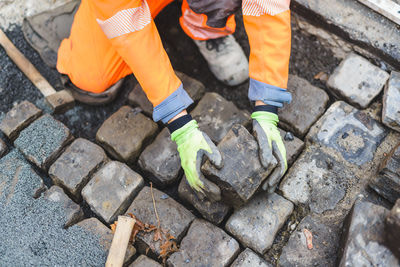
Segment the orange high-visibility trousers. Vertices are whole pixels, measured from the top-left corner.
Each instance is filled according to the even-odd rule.
[[[160,119],[164,122],[177,112],[185,108],[192,102],[182,88],[181,82],[174,73],[168,57],[163,47],[153,19],[171,0],[83,0],[75,16],[71,31],[70,37],[62,41],[58,54],[57,68],[61,73],[66,74],[76,86],[84,90],[96,93],[102,92],[122,78],[133,73],[145,92],[148,98],[155,108],[155,121]],[[290,53],[290,25],[289,0],[244,0],[242,5],[246,30],[249,37],[251,50],[250,59],[250,77],[259,83],[285,89],[287,81],[287,72]],[[216,38],[233,33],[235,29],[235,23],[233,15],[229,18],[226,27],[215,29],[206,25],[206,16],[194,13],[184,0],[180,22],[183,29],[191,38],[202,40]]]

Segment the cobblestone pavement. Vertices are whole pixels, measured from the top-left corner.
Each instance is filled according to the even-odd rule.
[[[112,238],[110,225],[119,215],[131,213],[145,223],[157,225],[157,215],[162,229],[168,230],[180,248],[163,262],[168,266],[337,266],[398,266],[400,219],[400,153],[399,72],[388,70],[355,53],[349,53],[320,87],[313,78],[291,74],[288,89],[294,93],[294,101],[280,110],[280,130],[287,149],[289,169],[274,193],[268,194],[259,188],[271,172],[262,167],[258,158],[258,146],[252,133],[250,115],[247,104],[240,105],[206,87],[202,82],[182,73],[177,73],[196,102],[189,110],[200,126],[220,148],[225,160],[224,168],[217,170],[207,161],[202,166],[204,175],[221,187],[222,201],[214,203],[196,196],[186,182],[175,145],[170,139],[169,131],[151,120],[151,109],[141,88],[133,81],[125,84],[126,100],[104,111],[91,139],[80,135],[80,117],[51,115],[38,101],[20,101],[0,117],[0,200],[0,266],[103,266]],[[162,266],[162,249],[153,232],[138,233],[136,242],[128,247],[125,259],[125,266]],[[63,123],[67,118],[76,118],[72,124]],[[299,6],[304,1],[295,1]],[[151,191],[150,182],[155,185]]]

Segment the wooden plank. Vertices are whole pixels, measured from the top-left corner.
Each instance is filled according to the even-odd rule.
[[[357,0],[375,11],[391,20],[399,25],[400,25],[400,5],[390,0]]]
[[[125,255],[126,251],[133,228],[135,224],[136,220],[130,217],[126,216],[119,216],[117,225],[116,229],[111,245],[105,266],[108,267],[122,267],[123,265]]]

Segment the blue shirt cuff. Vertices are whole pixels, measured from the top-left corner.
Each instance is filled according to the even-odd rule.
[[[154,108],[153,113],[153,120],[156,122],[161,120],[164,123],[166,123],[174,117],[193,103],[193,101],[184,89],[181,83],[180,87]]]
[[[255,80],[250,77],[250,84],[249,89],[248,96],[251,101],[255,101],[259,100],[264,102],[265,104],[274,106],[279,107],[283,107],[283,103],[290,103],[292,99],[291,93],[284,89]]]

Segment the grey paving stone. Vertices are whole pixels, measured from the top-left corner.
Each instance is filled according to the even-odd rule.
[[[8,148],[4,141],[1,139],[0,140],[0,158],[6,154],[8,150]]]
[[[137,84],[128,96],[128,100],[129,104],[135,106],[140,107],[147,116],[151,117],[153,110],[153,106],[150,101],[149,101],[140,84]],[[205,92],[205,86],[200,82],[194,79],[183,73],[176,71],[176,74],[181,80],[185,90],[193,100],[195,102],[201,99]]]
[[[169,185],[177,181],[181,175],[181,164],[179,154],[177,150],[177,146],[175,142],[171,140],[169,130],[166,128],[164,128],[151,145],[147,146],[140,156],[138,162],[140,167],[146,174],[146,178],[148,178],[160,187],[164,187]]]
[[[364,201],[357,200],[348,216],[345,226],[345,233],[342,246],[343,250],[339,266],[399,266],[400,262],[392,253],[388,248],[383,245],[385,236],[384,231],[384,221],[389,211],[383,207]]]
[[[116,161],[111,161],[97,171],[93,177],[83,189],[82,194],[83,198],[89,205],[94,212],[101,217],[108,223],[114,222],[120,214],[124,213],[127,208],[143,186],[144,182],[143,178],[124,164]]]
[[[82,221],[76,224],[76,226],[81,228],[91,233],[97,237],[100,245],[103,249],[105,254],[108,254],[112,241],[114,235],[113,235],[112,231],[97,219],[95,218],[90,218]],[[124,263],[128,263],[136,253],[136,250],[132,244],[130,243],[127,248],[125,256]]]
[[[41,115],[43,112],[31,103],[27,101],[23,101],[14,107],[7,113],[3,119],[0,124],[0,129],[10,140],[14,140],[18,136],[20,131],[22,130]]]
[[[197,218],[192,224],[188,231],[188,233],[182,241],[179,251],[171,255],[167,262],[168,266],[228,266],[234,259],[240,251],[238,242],[221,229],[208,222]]]
[[[291,165],[295,160],[299,154],[300,154],[304,147],[304,142],[298,138],[294,136],[291,132],[287,132],[283,130],[278,128],[282,139],[284,143],[286,150],[287,161],[288,165]]]
[[[330,1],[312,0],[295,0],[292,5],[293,9],[299,14],[310,19],[316,26],[325,28],[350,41],[355,44],[364,47],[374,54],[379,55],[400,69],[400,30],[394,23],[367,7],[357,1],[345,0]]]
[[[284,105],[285,106],[278,111],[279,119],[279,125],[301,137],[305,135],[309,129],[325,111],[329,98],[329,97],[325,91],[312,85],[306,80],[297,76],[291,75],[290,74],[288,84],[288,91],[292,93],[292,103]]]
[[[162,267],[162,265],[155,261],[144,255],[140,255],[129,267]]]
[[[263,259],[251,250],[247,248],[238,256],[238,258],[232,263],[231,267],[271,267],[274,266],[268,263]]]
[[[143,147],[156,135],[158,128],[157,124],[147,117],[128,106],[123,106],[115,113],[108,118],[101,126],[96,135],[97,142],[101,144],[107,152],[111,154],[115,159],[129,163],[133,163],[141,153]]]
[[[178,193],[180,198],[189,203],[197,210],[198,210],[203,217],[209,221],[215,224],[220,224],[225,218],[230,210],[230,206],[220,201],[216,202],[212,202],[206,198],[202,200],[198,198],[189,185],[186,180],[186,177],[184,176],[181,181],[178,188]]]
[[[383,100],[382,117],[382,122],[387,126],[395,130],[400,132],[400,76],[400,72],[392,71],[388,82],[385,87],[384,92]]]
[[[81,200],[81,191],[90,179],[92,175],[103,162],[107,161],[107,156],[101,147],[87,140],[80,138],[78,138],[71,144],[49,169],[49,174],[55,184],[60,186],[69,192],[75,201],[80,202]]]
[[[44,193],[44,199],[54,202],[56,202],[63,206],[65,211],[65,215],[67,220],[64,226],[67,227],[71,226],[81,220],[84,216],[83,212],[79,205],[74,202],[70,199],[68,197],[60,187],[56,186],[52,186],[51,188]]]
[[[331,105],[324,115],[312,127],[307,135],[307,139],[316,144],[332,148],[340,153],[345,160],[355,165],[360,166],[372,160],[377,148],[387,134],[387,131],[379,124],[365,113],[356,109],[344,102],[338,101]]]
[[[395,147],[390,152],[383,161],[381,165],[381,169],[378,175],[375,176],[371,181],[369,185],[374,190],[379,194],[388,200],[393,203],[400,197],[400,143]]]
[[[47,170],[50,165],[57,158],[64,148],[73,138],[69,130],[66,126],[49,115],[45,115],[35,121],[22,131],[19,136],[15,141],[14,144],[24,155],[27,159],[43,170]]]
[[[333,74],[329,78],[327,84],[330,89],[337,95],[352,104],[362,108],[366,108],[376,96],[380,93],[389,77],[389,74],[378,67],[374,65],[364,58],[353,53],[352,53],[347,56],[335,70]]]
[[[213,142],[218,143],[222,140],[234,124],[240,124],[246,126],[250,125],[251,120],[250,115],[245,111],[239,110],[233,103],[228,101],[218,94],[216,93],[206,93],[202,99],[201,99],[196,107],[191,113],[192,117],[199,123],[199,128],[207,134]]]
[[[347,187],[352,185],[354,175],[345,165],[316,147],[309,147],[300,155],[298,159],[288,171],[280,185],[283,196],[296,204],[303,204],[309,207],[312,212],[321,213],[327,210],[333,210],[336,206],[345,196]]]
[[[389,247],[396,256],[400,259],[400,199],[398,199],[386,218],[385,225],[386,239],[387,237],[388,245]]]
[[[178,242],[182,239],[191,222],[196,218],[187,209],[167,195],[153,187],[154,198],[162,229],[169,231],[170,234],[175,237]],[[150,187],[145,186],[140,192],[128,209],[126,213],[131,213],[142,222],[154,225],[158,225],[153,205],[153,201]],[[160,242],[154,242],[154,232],[150,233],[139,233],[137,237],[137,245],[138,251],[142,254],[150,255],[155,258],[160,255]]]
[[[312,266],[336,266],[339,239],[340,235],[339,228],[323,222],[317,216],[307,215],[300,223],[290,237],[288,242],[283,248],[279,260],[279,265],[284,267],[293,266],[305,267]],[[305,229],[312,233],[312,241],[313,249],[308,249],[305,235],[303,231]]]
[[[221,189],[223,201],[233,206],[238,207],[249,201],[251,197],[255,194],[266,178],[270,175],[271,170],[266,170],[261,164],[259,160],[258,144],[253,136],[242,126],[238,124],[234,125],[218,146],[222,155],[224,162],[223,167],[218,170],[208,161],[203,165],[202,170],[205,176],[218,185]]]
[[[240,241],[243,246],[250,248],[263,255],[272,245],[276,235],[287,219],[293,211],[294,205],[289,201],[274,193],[268,194],[265,192],[261,192],[248,203],[234,212],[234,213],[228,220],[225,226],[228,232],[229,232]]]

